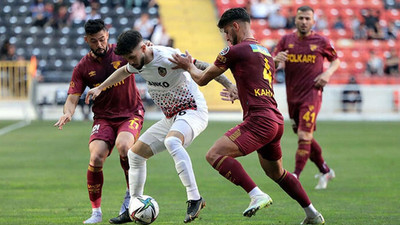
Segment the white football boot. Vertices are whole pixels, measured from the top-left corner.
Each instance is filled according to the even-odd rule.
[[[301,225],[306,224],[325,224],[325,221],[323,217],[319,212],[318,215],[312,218],[306,217],[301,224]]]
[[[90,218],[82,222],[85,224],[91,224],[98,223],[102,222],[102,213],[97,211],[93,212],[92,213],[92,214]]]
[[[255,215],[255,214],[258,210],[262,208],[266,208],[270,206],[273,202],[270,196],[264,193],[264,194],[259,195],[255,195],[255,196],[251,198],[251,201],[248,208],[243,212],[243,216],[251,217],[251,216]]]
[[[318,182],[318,183],[315,187],[315,189],[326,189],[327,187],[328,181],[334,178],[335,178],[335,173],[333,169],[329,169],[331,170],[328,173],[324,174],[320,173],[320,174],[315,175],[315,178],[319,179]]]

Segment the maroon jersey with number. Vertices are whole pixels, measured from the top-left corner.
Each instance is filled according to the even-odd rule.
[[[229,68],[233,74],[237,87],[240,101],[243,111],[243,116],[244,120],[248,116],[262,116],[267,117],[281,124],[283,123],[283,117],[277,108],[277,104],[274,98],[273,85],[272,87],[275,71],[274,62],[268,50],[262,46],[254,39],[246,39],[240,43],[231,47],[227,47],[221,51],[214,63],[218,67],[225,70]]]
[[[274,51],[274,55],[282,51],[288,50],[288,58],[285,64],[285,75],[286,89],[288,102],[303,102],[308,101],[309,95],[318,94],[319,90],[314,89],[315,80],[314,79],[323,72],[323,66],[324,58],[327,58],[331,62],[338,58],[335,50],[328,39],[314,32],[304,38],[300,39],[295,31],[294,33],[288,34],[282,37]]]
[[[128,118],[135,114],[143,116],[144,114],[144,110],[140,95],[136,85],[134,75],[131,75],[124,80],[104,90],[94,101],[92,109],[94,114],[94,118],[114,119],[117,118]],[[91,88],[98,86],[112,74],[116,70],[127,63],[122,57],[114,54],[115,44],[112,44],[104,57],[96,57],[90,52],[80,60],[74,69],[68,92],[68,94],[81,95],[87,86]]]

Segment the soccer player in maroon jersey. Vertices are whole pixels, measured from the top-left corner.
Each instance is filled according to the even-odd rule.
[[[119,153],[121,166],[124,172],[125,178],[128,186],[128,175],[129,165],[127,157],[128,150],[135,142],[139,136],[143,124],[144,110],[138,89],[137,89],[134,76],[131,76],[126,79],[116,84],[104,91],[104,94],[100,96],[94,101],[92,109],[94,114],[94,119],[89,144],[90,158],[87,173],[87,186],[92,207],[92,216],[83,222],[87,224],[97,223],[102,221],[101,200],[103,181],[103,174],[102,170],[104,162],[111,153],[115,145]],[[68,92],[68,96],[63,110],[64,114],[61,117],[55,124],[61,130],[65,124],[71,120],[80,97],[87,86],[91,88],[96,87],[109,77],[116,70],[128,62],[114,53],[115,44],[108,44],[109,34],[102,19],[95,20],[88,20],[85,25],[85,30],[86,34],[84,38],[91,50],[87,55],[83,57],[74,69]],[[121,214],[127,210],[130,196],[128,190],[119,214]]]
[[[316,119],[322,103],[322,92],[330,77],[337,69],[340,63],[335,50],[328,39],[318,34],[311,30],[315,22],[313,9],[307,6],[298,7],[295,23],[297,30],[290,34],[283,36],[277,45],[274,51],[275,56],[274,60],[277,65],[281,62],[285,63],[286,88],[289,116],[291,118],[294,132],[298,134],[298,147],[295,158],[296,160],[294,174],[299,177],[308,159],[315,163],[320,172],[316,177],[320,179],[315,189],[325,189],[329,180],[335,177],[334,171],[328,167],[323,158],[321,148],[317,141],[313,138],[313,133],[316,128]],[[323,67],[324,58],[331,62],[330,67],[324,72]]]
[[[281,187],[285,192],[299,203],[306,213],[306,218],[302,223],[309,224],[321,224],[325,222],[322,216],[313,206],[298,179],[282,167],[282,155],[280,142],[284,127],[283,118],[277,107],[272,86],[275,72],[275,67],[273,59],[268,50],[262,46],[253,38],[250,28],[250,17],[243,8],[233,8],[224,12],[217,25],[225,34],[227,40],[233,45],[221,51],[213,65],[209,66],[204,72],[196,68],[192,62],[192,58],[187,51],[187,57],[176,54],[171,61],[176,63],[178,67],[187,70],[199,85],[204,86],[211,80],[229,69],[233,73],[237,86],[238,95],[225,92],[221,95],[228,100],[233,100],[238,96],[243,110],[243,122],[225,133],[225,135],[218,139],[210,149],[206,156],[207,161],[224,177],[236,185],[240,186],[248,193],[251,200],[248,208],[244,210],[243,215],[249,217],[253,216],[259,209],[270,206],[272,202],[271,197],[262,191],[249,176],[239,162],[234,158],[248,155],[253,152],[257,151],[260,164],[265,173]]]

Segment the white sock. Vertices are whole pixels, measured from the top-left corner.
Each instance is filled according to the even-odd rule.
[[[98,213],[102,214],[101,207],[97,207],[99,208],[92,208],[92,213],[96,212],[100,212]]]
[[[144,195],[143,194],[143,192],[147,174],[147,168],[146,163],[147,159],[129,150],[128,153],[129,166],[130,166],[128,175],[129,177],[129,187],[130,195],[131,197]]]
[[[307,217],[310,218],[315,218],[313,217],[317,216],[318,212],[311,203],[310,205],[304,208],[303,208],[305,212]]]
[[[172,157],[175,163],[175,167],[183,185],[186,187],[187,195],[188,200],[199,200],[200,196],[195,178],[192,166],[191,160],[187,152],[183,146],[181,141],[179,138],[171,136],[165,139],[164,143],[168,151]]]
[[[248,193],[250,197],[255,197],[253,196],[260,195],[265,194],[265,193],[261,191],[261,189],[257,186],[254,188]]]

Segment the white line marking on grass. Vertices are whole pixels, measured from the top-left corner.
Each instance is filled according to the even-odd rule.
[[[21,121],[10,125],[0,129],[0,136],[1,136],[12,131],[26,126],[30,124],[32,122],[29,120],[23,120],[25,121]]]

